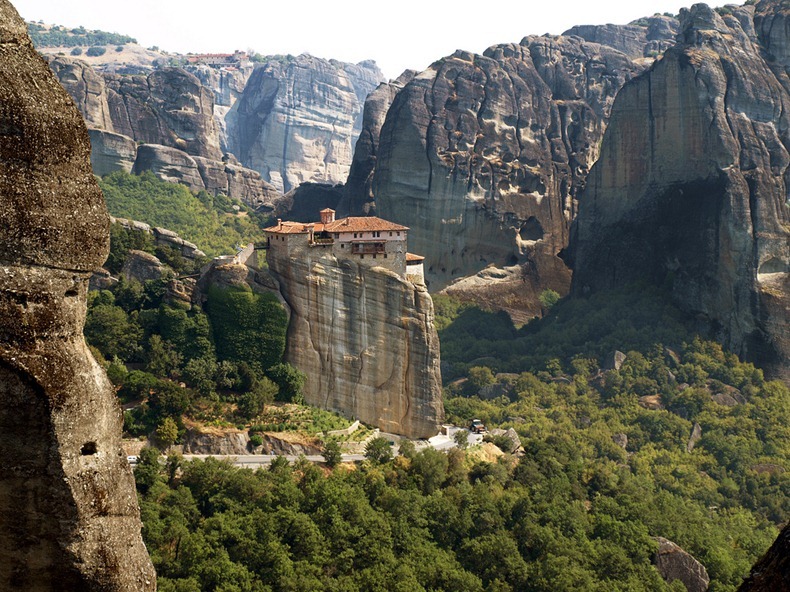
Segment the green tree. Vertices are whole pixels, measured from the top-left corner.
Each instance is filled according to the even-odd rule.
[[[264,410],[265,406],[273,401],[278,389],[277,385],[265,377],[256,381],[252,389],[241,395],[238,402],[238,412],[241,417],[249,420],[254,418],[261,414]]]
[[[305,374],[293,366],[287,363],[279,363],[270,368],[266,374],[277,384],[279,388],[277,400],[289,402],[301,402],[303,399],[302,391],[306,378]]]
[[[555,291],[550,289],[545,289],[539,296],[539,300],[544,312],[548,311],[552,308],[557,304],[561,298],[560,294]]]
[[[334,439],[328,439],[324,445],[323,457],[328,466],[333,468],[342,462],[342,456],[340,444]]]
[[[178,426],[174,420],[170,417],[165,417],[160,421],[156,431],[156,438],[162,447],[165,448],[175,443],[178,437]]]
[[[365,448],[365,457],[376,464],[383,464],[392,460],[392,451],[389,441],[383,437],[376,437],[369,441]]]

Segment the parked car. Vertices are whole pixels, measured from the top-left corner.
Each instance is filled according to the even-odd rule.
[[[137,456],[127,456],[127,460],[129,464],[134,465],[135,465],[138,463],[139,459],[139,457]]]
[[[474,419],[471,423],[469,429],[472,433],[481,434],[487,431],[485,426],[482,421],[478,419]]]

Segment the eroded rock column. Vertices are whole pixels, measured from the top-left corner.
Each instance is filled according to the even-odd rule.
[[[141,538],[139,513],[132,474],[120,446],[121,414],[105,374],[90,355],[83,337],[88,277],[107,258],[109,221],[102,196],[91,173],[89,137],[77,110],[28,39],[25,24],[7,0],[0,0],[0,590],[145,591],[156,589],[154,572]]]

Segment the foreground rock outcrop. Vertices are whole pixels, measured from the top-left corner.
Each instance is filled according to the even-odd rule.
[[[790,526],[785,526],[775,541],[765,554],[752,568],[751,572],[739,588],[737,592],[785,592],[790,591]]]
[[[756,6],[734,7],[723,17],[701,3],[681,12],[679,42],[645,74],[627,84],[617,97],[599,159],[588,178],[575,225],[571,259],[575,268],[574,292],[579,295],[645,280],[667,287],[675,303],[707,325],[728,348],[773,370],[775,374],[790,380],[790,210],[787,199],[790,170],[790,83],[786,70],[790,63],[790,16],[779,0],[763,0]]]
[[[281,292],[291,312],[287,338],[286,360],[304,372],[307,377],[303,395],[308,403],[355,418],[389,432],[416,438],[435,436],[444,417],[441,393],[439,342],[433,323],[433,302],[424,286],[412,283],[394,271],[369,265],[355,259],[335,256],[330,248],[301,247],[270,248],[267,257],[270,271],[279,282]]]
[[[658,549],[654,557],[656,568],[667,583],[671,583],[676,580],[682,582],[688,592],[706,592],[710,581],[706,568],[691,555],[673,542],[662,537],[657,537]]]
[[[108,252],[108,218],[102,197],[90,171],[88,133],[74,105],[28,40],[24,23],[7,0],[0,0],[0,235],[0,456],[3,460],[0,483],[0,589],[34,592],[63,590],[110,591],[155,591],[155,576],[140,535],[140,522],[133,476],[120,445],[121,413],[108,379],[89,352],[82,335],[90,271],[100,266]]]

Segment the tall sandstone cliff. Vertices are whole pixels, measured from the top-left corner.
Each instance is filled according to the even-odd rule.
[[[244,165],[260,172],[264,179],[281,191],[288,192],[303,181],[335,184],[345,182],[351,162],[353,145],[359,134],[364,97],[384,78],[373,62],[362,62],[356,65],[325,60],[304,54],[299,56],[271,60],[252,74],[241,97],[226,116],[228,147]]]
[[[389,270],[366,267],[348,259],[338,259],[330,253],[308,249],[293,257],[278,257],[274,248],[268,252],[269,269],[280,283],[280,290],[290,309],[286,356],[287,361],[306,373],[305,398],[308,403],[355,417],[384,431],[416,438],[426,438],[437,434],[444,415],[441,393],[439,342],[433,323],[433,303],[424,286],[415,285]]]
[[[343,203],[352,208],[367,207],[373,194],[377,214],[411,227],[412,250],[427,257],[426,277],[432,291],[449,286],[455,279],[481,274],[449,288],[457,293],[507,310],[521,321],[539,313],[538,294],[547,287],[565,293],[570,287],[570,271],[557,255],[567,245],[569,228],[576,209],[576,199],[599,149],[614,96],[625,82],[645,69],[644,60],[636,61],[614,49],[573,37],[527,37],[519,44],[497,45],[480,55],[459,51],[412,78],[391,102],[379,134],[363,130],[367,153],[376,156],[370,181],[370,159],[360,158],[349,178],[356,181]]]
[[[677,305],[708,323],[726,345],[749,358],[774,365],[775,370],[786,378],[790,375],[790,209],[787,202],[790,177],[790,12],[777,0],[763,0],[756,6],[734,7],[723,17],[701,3],[681,12],[680,42],[647,72],[624,87],[617,97],[601,152],[582,197],[573,237],[574,293],[582,294],[645,279],[669,287]]]
[[[0,0],[0,269],[0,459],[0,589],[29,591],[155,591],[155,576],[140,535],[141,526],[133,476],[120,445],[122,415],[109,380],[89,352],[82,334],[89,274],[101,265],[108,253],[108,218],[101,193],[91,174],[88,133],[73,104],[28,39],[25,24],[7,0]]]

